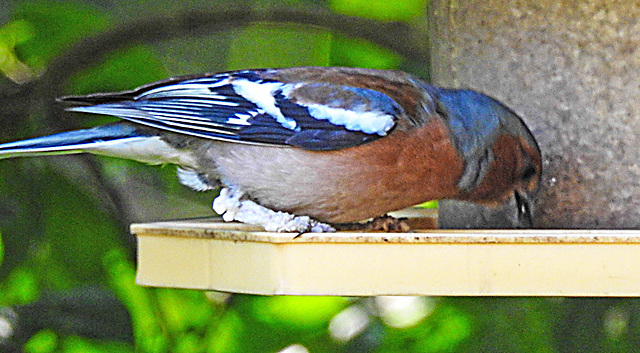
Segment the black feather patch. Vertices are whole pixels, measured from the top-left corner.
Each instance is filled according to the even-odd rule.
[[[285,141],[289,145],[308,150],[315,151],[325,151],[334,150],[356,146],[375,140],[381,136],[345,130],[304,130],[293,135]]]

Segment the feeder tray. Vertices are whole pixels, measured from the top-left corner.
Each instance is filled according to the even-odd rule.
[[[419,228],[409,233],[350,232],[294,234],[265,232],[262,228],[236,223],[225,223],[218,218],[133,224],[131,228],[139,243],[137,283],[146,286],[184,288],[267,295],[330,295],[353,296],[397,295],[461,296],[640,296],[640,231],[626,230],[443,230]],[[408,216],[410,224],[433,229],[436,223],[436,211],[410,209],[394,216]]]

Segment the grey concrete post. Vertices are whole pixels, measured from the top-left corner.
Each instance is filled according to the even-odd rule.
[[[538,226],[565,228],[638,228],[640,224],[640,3],[632,0],[624,1],[593,0],[589,1],[522,0],[516,1],[491,0],[432,0],[430,23],[433,82],[437,85],[476,89],[501,100],[522,116],[535,135],[542,149],[545,171],[537,208]],[[456,226],[455,217],[444,217],[449,226]],[[447,212],[451,203],[443,203],[442,212]],[[465,226],[464,218],[457,226]]]

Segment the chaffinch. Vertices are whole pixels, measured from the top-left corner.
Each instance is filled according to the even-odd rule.
[[[542,168],[540,150],[531,132],[514,112],[496,100],[475,91],[437,88],[403,72],[352,68],[299,67],[295,68],[246,70],[174,78],[149,84],[130,91],[63,97],[61,101],[73,104],[69,111],[110,115],[122,118],[121,122],[0,145],[0,158],[85,152],[131,159],[152,164],[177,164],[180,183],[200,191],[223,187],[212,208],[227,221],[235,220],[261,225],[272,231],[332,231],[332,224],[363,220],[434,199],[457,199],[495,206],[514,201],[518,207],[513,224],[530,227],[533,215],[533,197],[537,191]]]

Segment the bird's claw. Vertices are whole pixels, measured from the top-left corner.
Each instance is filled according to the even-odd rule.
[[[363,223],[345,223],[337,225],[338,230],[345,231],[371,231],[394,232],[398,232],[405,233],[411,231],[411,227],[408,223],[406,218],[397,218],[387,215],[374,218],[367,222]]]

